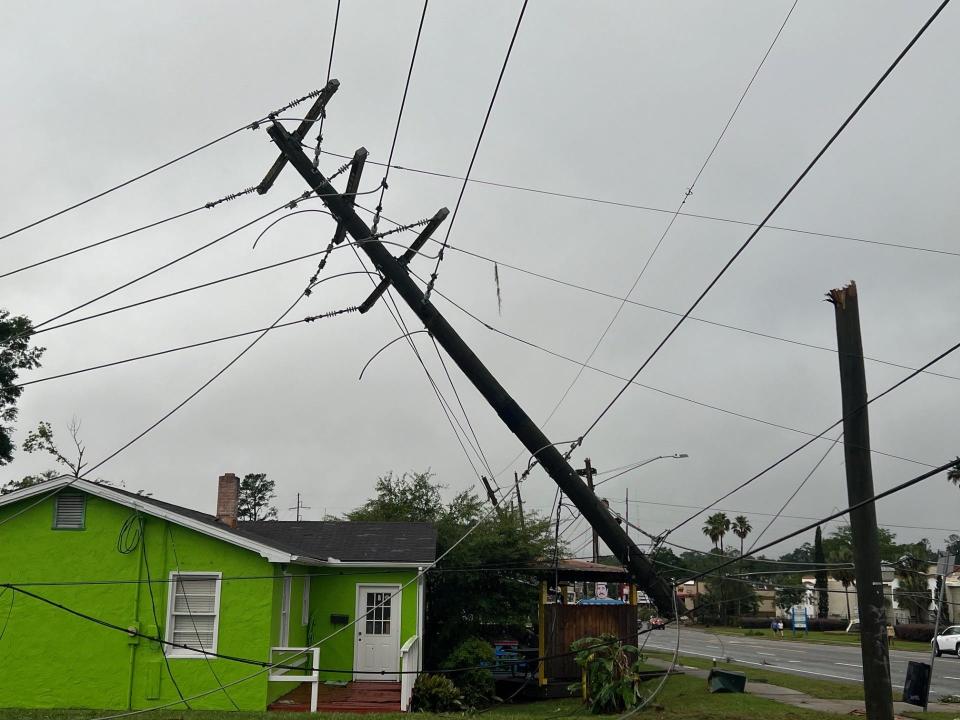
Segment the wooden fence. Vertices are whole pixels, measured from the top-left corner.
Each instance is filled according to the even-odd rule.
[[[546,656],[551,656],[569,652],[574,641],[584,637],[597,637],[604,633],[620,638],[635,638],[638,631],[638,608],[634,605],[566,605],[550,604],[545,607],[545,627],[540,630],[545,636]],[[545,664],[545,675],[548,680],[580,680],[581,672],[572,655],[547,660]]]

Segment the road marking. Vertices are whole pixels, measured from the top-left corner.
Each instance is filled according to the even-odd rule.
[[[853,667],[860,668],[862,669],[862,666],[858,664],[848,663],[838,662],[833,663],[837,665]]]
[[[792,663],[800,663],[803,661],[797,660],[788,660],[785,662]]]
[[[952,680],[960,680],[960,677],[944,676],[945,679]]]
[[[776,657],[776,654],[770,653],[757,652],[756,654],[759,655],[774,657]]]

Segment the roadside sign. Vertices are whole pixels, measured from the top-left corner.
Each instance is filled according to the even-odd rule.
[[[597,582],[595,585],[595,597],[599,599],[604,599],[608,598],[608,588],[607,583],[603,582]]]

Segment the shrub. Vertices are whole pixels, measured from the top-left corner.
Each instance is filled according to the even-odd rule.
[[[470,708],[480,708],[491,704],[495,694],[495,684],[492,670],[495,660],[493,647],[481,638],[473,637],[463,641],[455,648],[441,665],[441,669],[452,670],[459,668],[472,668],[449,674],[450,678],[461,693],[464,705]]]
[[[770,626],[771,618],[752,617],[740,617],[735,620],[735,624],[739,627],[745,629],[768,629]]]
[[[849,621],[843,618],[817,618],[809,617],[807,621],[809,631],[830,631],[845,630],[849,624]]]
[[[420,674],[417,679],[414,686],[411,701],[411,709],[414,711],[434,713],[455,711],[463,709],[462,694],[448,677],[442,675]]]
[[[934,625],[930,624],[916,623],[903,623],[894,626],[895,638],[902,640],[908,640],[924,642],[929,642],[933,639],[934,631]]]
[[[585,670],[587,686],[587,698],[593,713],[621,712],[635,706],[644,699],[639,689],[643,679],[639,673],[642,657],[637,647],[617,641],[613,635],[606,634],[599,637],[588,637],[575,641],[571,646],[577,664]],[[579,685],[571,685],[571,691],[579,690]]]

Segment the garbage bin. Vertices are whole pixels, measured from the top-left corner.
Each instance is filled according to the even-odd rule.
[[[902,700],[907,703],[919,706],[925,706],[929,692],[931,676],[931,667],[928,663],[909,661],[904,684]]]
[[[747,678],[745,674],[717,669],[713,668],[708,675],[708,688],[711,693],[726,692],[740,693],[744,692]]]

